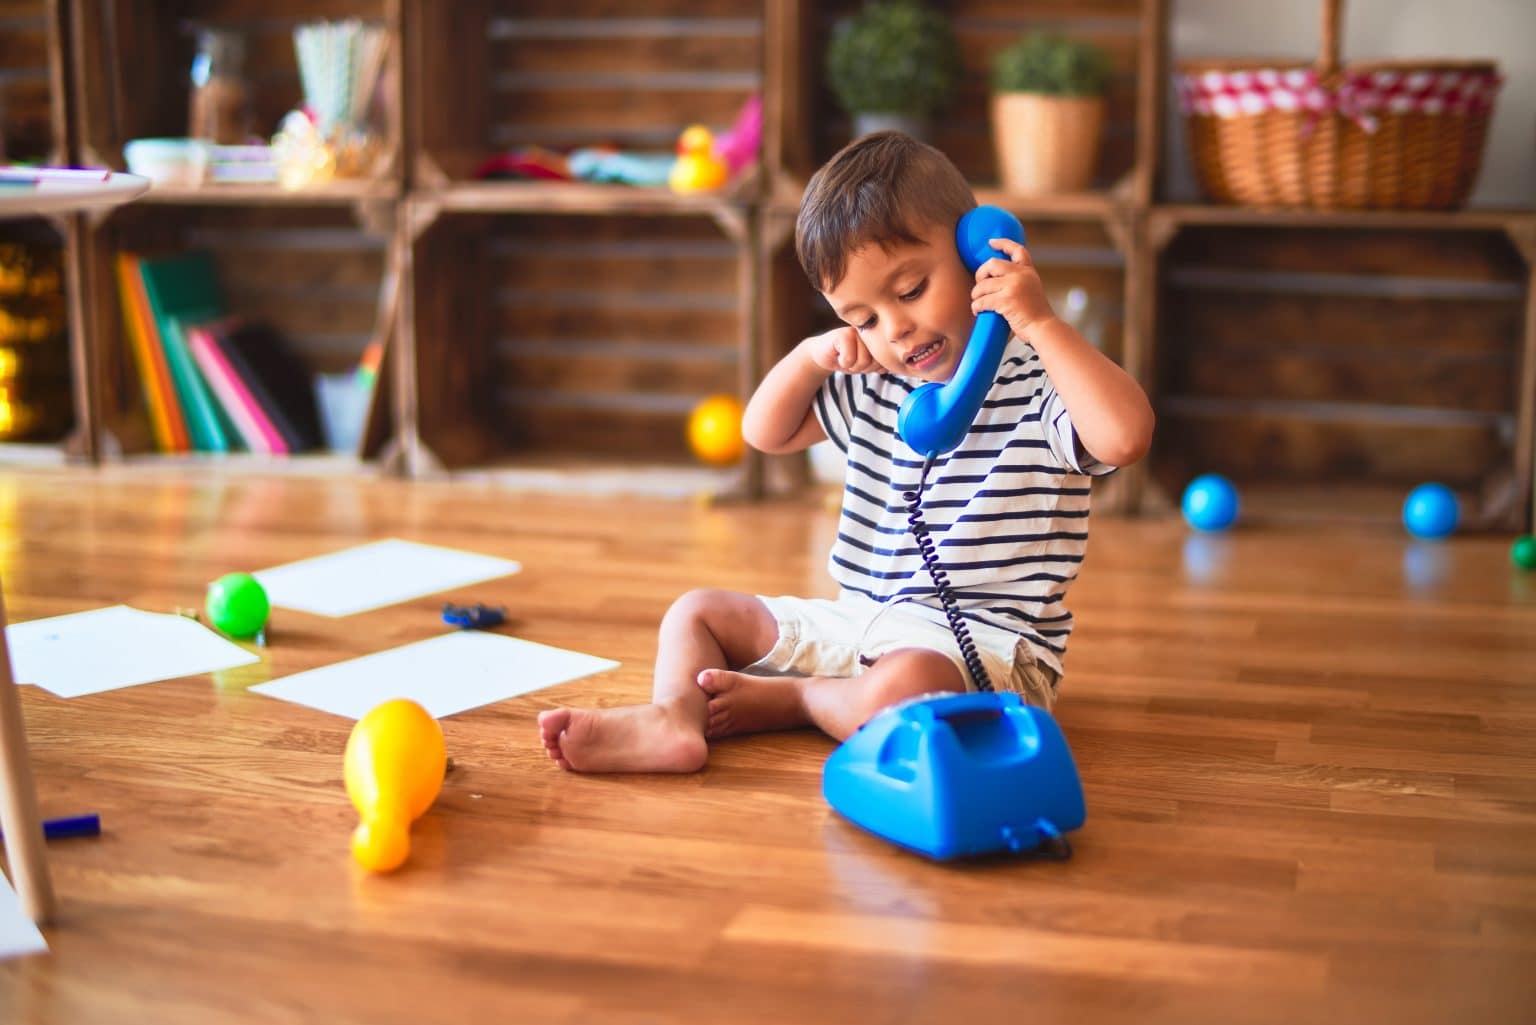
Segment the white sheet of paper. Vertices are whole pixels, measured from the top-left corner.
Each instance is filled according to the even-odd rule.
[[[340,617],[518,572],[521,568],[518,562],[393,538],[259,571],[253,574],[265,588],[271,605],[327,616]]]
[[[356,720],[381,703],[394,698],[410,698],[440,718],[619,666],[618,662],[496,634],[477,631],[460,631],[290,676],[249,688],[253,691]]]
[[[193,620],[180,615],[151,613],[121,605],[10,625],[6,631],[16,682],[39,685],[64,699],[168,679],[206,673],[260,661],[260,657],[231,642]]]
[[[0,959],[46,952],[48,948],[45,940],[37,926],[24,913],[19,898],[3,875],[0,875]]]

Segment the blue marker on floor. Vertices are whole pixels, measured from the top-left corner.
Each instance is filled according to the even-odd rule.
[[[101,831],[99,815],[92,813],[83,815],[46,820],[43,824],[43,828],[45,840],[50,840],[99,835]],[[2,839],[4,833],[0,833]]]

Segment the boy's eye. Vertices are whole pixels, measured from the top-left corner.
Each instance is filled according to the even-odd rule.
[[[912,301],[919,297],[923,292],[928,282],[924,279],[911,289],[898,297],[904,301]]]
[[[863,331],[871,329],[875,323],[875,317],[870,317],[865,321],[856,325],[855,326],[856,330]]]

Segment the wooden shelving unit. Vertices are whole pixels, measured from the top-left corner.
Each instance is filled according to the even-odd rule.
[[[82,328],[82,304],[86,298],[79,244],[83,221],[77,214],[0,221],[0,241],[58,251],[63,278],[63,300],[67,325],[60,336],[24,345],[32,359],[57,368],[69,378],[37,388],[36,378],[6,380],[7,402],[17,401],[18,390],[46,392],[51,400],[69,407],[45,417],[56,429],[42,431],[42,441],[10,441],[0,444],[0,461],[28,465],[48,465],[95,457],[83,384],[89,364],[88,335]],[[0,81],[0,146],[6,160],[60,163],[69,156],[69,111],[67,101],[67,21],[63,0],[20,0],[7,6],[5,20],[0,26],[0,46],[5,54],[4,76]]]
[[[316,370],[345,368],[370,337],[390,340],[362,454],[327,466],[488,480],[694,478],[701,474],[682,437],[687,410],[707,393],[749,390],[786,347],[831,319],[802,277],[788,243],[805,181],[850,134],[820,71],[829,30],[858,0],[653,0],[622,6],[602,0],[291,0],[37,0],[26,22],[59,157],[120,168],[128,138],[183,134],[193,31],[222,23],[249,33],[258,115],[270,125],[299,98],[290,31],[304,20],[356,17],[384,26],[393,42],[381,109],[386,143],[368,177],[295,193],[259,184],[156,189],[141,203],[100,219],[49,222],[69,254],[77,431],[40,455],[174,463],[151,453],[137,386],[121,337],[110,259],[121,248],[194,243],[214,248],[239,298],[290,331]],[[960,95],[933,137],[972,180],[979,199],[1018,213],[1050,287],[1087,292],[1100,344],[1147,385],[1161,414],[1157,446],[1147,462],[1107,480],[1098,508],[1166,510],[1192,473],[1220,469],[1239,479],[1254,516],[1386,519],[1412,479],[1442,476],[1468,496],[1473,525],[1512,528],[1524,517],[1536,431],[1536,211],[1362,212],[1263,210],[1159,202],[1170,6],[1167,0],[1099,0],[1088,9],[1059,0],[955,0],[944,7],[956,26],[966,69]],[[998,190],[986,113],[986,73],[995,50],[1040,25],[1096,39],[1117,66],[1101,168],[1089,192],[1021,197]],[[669,148],[687,123],[725,127],[752,93],[763,96],[762,162],[724,195],[676,196],[663,189],[482,178],[486,158],[521,145]],[[746,495],[803,484],[804,460],[774,458],[704,478]],[[249,472],[309,472],[304,463],[225,459],[211,464]]]

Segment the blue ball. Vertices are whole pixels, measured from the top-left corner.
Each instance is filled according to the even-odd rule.
[[[1205,474],[1194,479],[1185,489],[1182,499],[1182,512],[1185,520],[1193,528],[1203,531],[1220,531],[1226,529],[1236,520],[1239,510],[1239,500],[1237,490],[1228,479],[1218,474]]]
[[[1459,521],[1459,506],[1457,498],[1449,488],[1437,483],[1426,483],[1414,487],[1405,500],[1402,511],[1402,520],[1407,530],[1416,537],[1427,539],[1443,538],[1455,530]]]

